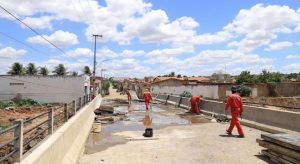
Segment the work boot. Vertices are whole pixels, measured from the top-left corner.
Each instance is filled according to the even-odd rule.
[[[243,135],[239,135],[236,137],[241,138],[245,138],[245,136]]]
[[[145,137],[152,137],[153,135],[153,129],[151,128],[146,128],[145,131],[146,132],[142,135]]]
[[[228,130],[226,130],[227,135],[232,135],[232,133]]]

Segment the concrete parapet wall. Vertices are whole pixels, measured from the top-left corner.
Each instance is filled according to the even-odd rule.
[[[79,111],[71,118],[44,142],[20,162],[22,164],[72,164],[76,163],[80,156],[83,152],[85,143],[88,136],[94,120],[95,115],[94,114],[94,110],[99,107],[102,99],[99,94],[94,100],[85,106]]]
[[[260,107],[244,105],[243,119],[256,122],[259,123],[276,127],[290,130],[300,132],[300,113],[292,112],[288,111],[274,110],[273,109]],[[202,110],[211,112],[219,114],[224,114],[224,110],[225,104],[224,102],[208,100],[202,100],[200,107]],[[182,98],[182,102],[181,102],[180,106],[186,108],[190,105],[189,104],[188,98]],[[178,103],[180,102],[174,102],[169,99],[167,103],[171,104]],[[226,112],[230,115],[230,110]],[[162,99],[163,101],[166,99]]]

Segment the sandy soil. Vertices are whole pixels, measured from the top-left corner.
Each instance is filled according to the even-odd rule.
[[[127,100],[127,95],[120,95],[120,92],[116,92],[116,89],[114,89],[111,87],[110,86],[109,91],[110,94],[103,97],[105,99],[118,99]]]

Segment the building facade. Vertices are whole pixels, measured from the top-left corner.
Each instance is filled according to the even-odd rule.
[[[22,98],[28,98],[33,99],[40,102],[47,103],[49,102],[54,103],[63,103],[70,102],[73,100],[90,93],[90,77],[85,75],[79,76],[20,76],[0,75],[0,100],[7,100],[15,98],[16,96],[20,96]]]

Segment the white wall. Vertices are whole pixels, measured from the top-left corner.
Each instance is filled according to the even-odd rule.
[[[30,98],[36,100],[40,102],[70,102],[75,99],[85,94],[85,86],[87,86],[86,92],[89,93],[89,86],[90,84],[88,76],[79,76],[77,77],[69,76],[13,76],[0,76],[0,100],[6,100],[14,98],[18,93],[24,98]]]
[[[201,95],[205,97],[216,99],[219,99],[218,90],[218,86],[216,85],[190,85],[172,86],[164,86],[152,85],[151,87],[152,92],[156,94],[160,93],[173,94],[178,95],[185,91],[187,91],[191,93],[193,95]]]

